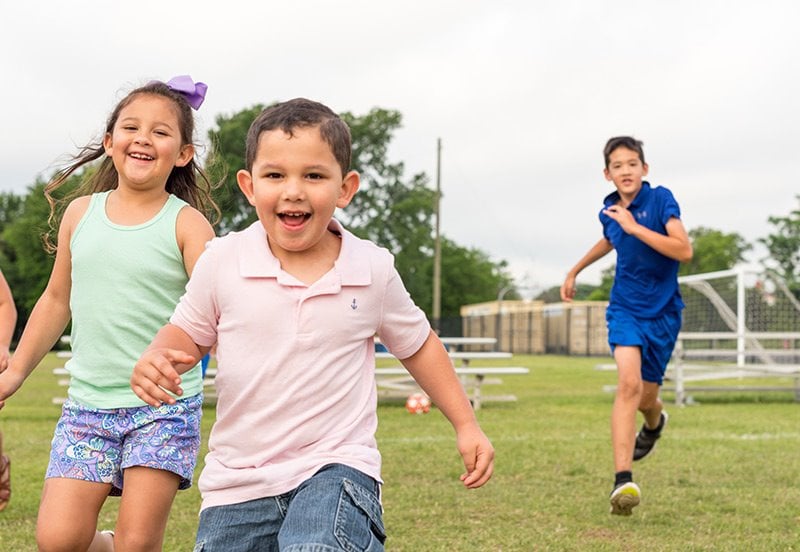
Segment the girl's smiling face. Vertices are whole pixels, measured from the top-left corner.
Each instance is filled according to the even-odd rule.
[[[140,94],[121,110],[111,133],[105,135],[103,142],[106,152],[112,159],[119,176],[119,184],[133,186],[139,188],[164,187],[174,166],[185,166],[193,158],[194,150],[192,144],[182,144],[178,115],[172,101],[161,96],[150,94]]]

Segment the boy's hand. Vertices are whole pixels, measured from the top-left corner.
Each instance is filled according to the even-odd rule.
[[[9,361],[9,352],[8,347],[0,346],[0,374],[7,368]]]
[[[563,302],[571,302],[574,297],[576,293],[576,288],[575,286],[576,280],[575,276],[568,275],[565,280],[560,289],[560,296]]]
[[[612,205],[602,212],[618,223],[624,232],[631,234],[638,225],[631,212],[626,208],[619,205]]]
[[[492,444],[476,424],[471,427],[457,432],[457,445],[467,471],[459,477],[466,487],[472,489],[478,488],[485,484],[491,477],[493,473],[495,452]]]
[[[149,350],[144,353],[136,364],[131,377],[131,387],[136,395],[148,404],[155,407],[160,406],[164,403],[173,404],[177,401],[167,391],[179,396],[182,394],[181,379],[175,366],[182,365],[188,365],[193,366],[198,361],[193,356],[183,351],[165,348]]]

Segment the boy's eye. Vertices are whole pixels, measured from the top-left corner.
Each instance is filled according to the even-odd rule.
[[[265,178],[270,179],[276,179],[281,177],[281,174],[276,172],[272,172],[265,174]]]
[[[324,176],[318,173],[309,173],[307,176],[309,179],[314,180],[320,179],[324,178]]]

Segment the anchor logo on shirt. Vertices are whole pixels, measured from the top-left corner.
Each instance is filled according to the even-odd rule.
[[[358,306],[355,298],[353,298],[353,300],[350,306],[351,306],[352,309],[355,310],[359,307]]]

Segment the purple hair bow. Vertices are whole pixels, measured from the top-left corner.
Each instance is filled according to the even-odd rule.
[[[189,75],[181,75],[172,78],[165,83],[169,88],[185,97],[188,103],[194,110],[198,110],[203,103],[208,86],[204,83],[200,82],[194,83]],[[153,82],[161,82],[159,81],[150,81]]]

